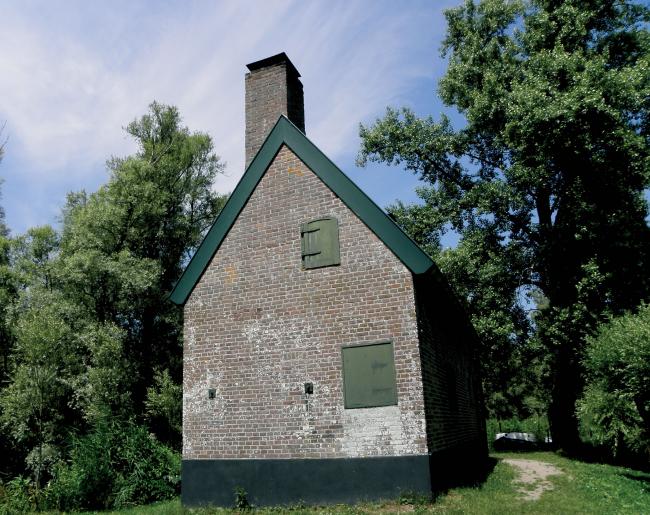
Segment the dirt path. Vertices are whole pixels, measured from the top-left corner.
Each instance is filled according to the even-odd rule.
[[[503,461],[515,468],[519,476],[513,481],[517,484],[521,485],[517,492],[522,494],[523,499],[531,501],[538,500],[544,492],[553,489],[553,485],[547,478],[553,475],[560,475],[565,473],[551,464],[535,460],[519,459],[504,459]]]

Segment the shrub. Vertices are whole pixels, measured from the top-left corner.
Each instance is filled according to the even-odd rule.
[[[4,485],[0,493],[0,515],[32,512],[38,508],[38,493],[33,483],[30,479],[21,476],[13,479]]]
[[[248,495],[245,489],[241,487],[236,487],[235,492],[235,499],[234,504],[236,509],[240,511],[246,511],[251,509],[252,507],[248,499]]]
[[[55,470],[54,478],[48,486],[46,494],[49,507],[66,510],[120,508],[124,506],[142,504],[173,497],[178,493],[180,485],[180,457],[156,440],[146,429],[133,423],[100,422],[90,434],[79,438],[74,441],[70,464],[60,464]]]
[[[147,388],[147,397],[145,402],[147,419],[160,440],[174,448],[180,449],[180,445],[182,438],[182,385],[175,383],[167,369],[162,372],[157,372],[154,377],[154,386]]]
[[[606,446],[615,458],[628,458],[631,453],[646,461],[650,455],[650,305],[642,305],[636,314],[631,313],[612,319],[600,327],[596,335],[588,341],[584,363],[587,373],[587,386],[577,409],[583,436],[588,442]]]
[[[610,455],[615,458],[623,458],[628,452],[637,453],[643,451],[644,441],[641,429],[642,422],[630,396],[620,392],[608,392],[604,390],[597,384],[591,384],[587,388],[578,404],[578,411],[581,427],[581,437],[589,444],[606,447]]]

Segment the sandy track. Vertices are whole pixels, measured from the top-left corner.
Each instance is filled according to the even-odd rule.
[[[553,489],[553,485],[547,478],[554,475],[562,475],[564,472],[551,464],[535,460],[519,459],[505,459],[502,461],[515,468],[519,476],[513,481],[517,484],[522,485],[516,490],[521,493],[524,500],[534,501],[539,499],[544,492]]]

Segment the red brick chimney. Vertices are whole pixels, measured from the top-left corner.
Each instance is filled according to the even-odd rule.
[[[258,151],[268,134],[275,124],[280,115],[284,115],[304,133],[305,132],[303,87],[299,78],[300,74],[284,52],[246,65],[249,71],[245,77],[245,113],[246,119],[245,140],[246,168]]]

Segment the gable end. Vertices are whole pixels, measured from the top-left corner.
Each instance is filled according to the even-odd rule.
[[[283,143],[314,172],[396,256],[413,274],[423,274],[436,266],[428,255],[388,216],[333,163],[294,125],[284,115],[280,117],[246,171],[169,296],[170,300],[180,305],[185,303],[261,179],[279,151]]]

